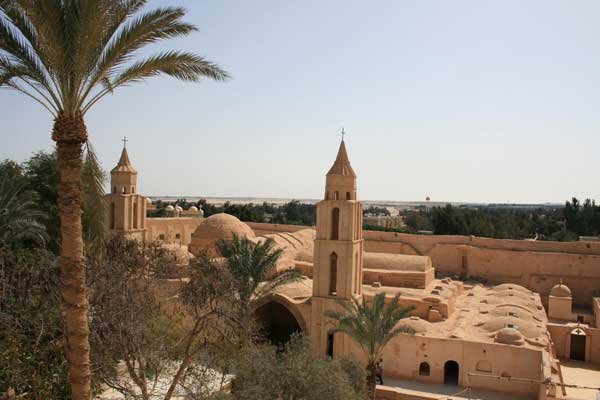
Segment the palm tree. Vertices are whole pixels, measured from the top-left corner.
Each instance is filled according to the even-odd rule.
[[[46,216],[38,207],[38,198],[37,193],[26,189],[26,183],[11,178],[8,173],[0,173],[0,245],[7,245],[23,239],[30,240],[39,244],[44,244],[47,238],[45,227],[41,222]]]
[[[241,238],[234,235],[232,241],[218,240],[216,244],[218,251],[226,260],[226,266],[235,282],[238,299],[238,313],[239,323],[246,329],[250,328],[251,315],[254,305],[272,293],[281,286],[301,279],[301,274],[295,269],[288,269],[279,273],[275,271],[277,261],[284,250],[274,248],[274,242],[269,239],[262,242],[256,243],[245,237]]]
[[[399,306],[399,295],[395,296],[386,308],[385,301],[385,293],[381,292],[376,295],[371,303],[353,298],[351,302],[337,301],[343,311],[328,311],[324,314],[335,321],[335,327],[333,332],[341,332],[346,334],[361,346],[367,360],[367,387],[367,399],[371,400],[375,399],[376,381],[376,363],[387,343],[393,338],[403,333],[415,333],[411,328],[402,325],[397,326],[399,321],[409,316],[413,308],[403,308]]]
[[[148,78],[164,74],[186,81],[196,81],[204,77],[221,81],[228,77],[226,72],[205,59],[189,52],[165,51],[141,58],[138,51],[150,44],[166,39],[187,35],[197,29],[194,25],[182,22],[185,12],[182,8],[169,7],[143,11],[146,0],[0,0],[0,86],[19,91],[42,105],[54,118],[52,139],[56,142],[60,175],[58,203],[61,223],[61,247],[60,266],[67,334],[67,359],[73,400],[89,399],[91,378],[89,355],[88,305],[81,222],[81,175],[83,146],[89,142],[84,116],[96,103],[119,87],[143,81]]]

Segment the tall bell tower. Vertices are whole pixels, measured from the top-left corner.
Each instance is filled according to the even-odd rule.
[[[145,237],[146,225],[146,210],[147,204],[146,197],[136,193],[137,179],[137,172],[133,167],[129,158],[126,146],[126,139],[123,139],[124,144],[120,158],[117,164],[111,171],[111,193],[106,195],[106,199],[108,204],[108,225],[111,232],[120,232],[132,238],[143,240]]]
[[[311,337],[314,349],[321,355],[336,356],[349,353],[348,344],[349,339],[339,334],[334,335],[330,332],[333,327],[324,315],[325,311],[339,308],[338,301],[350,301],[354,297],[362,295],[363,241],[362,225],[363,219],[362,205],[357,199],[356,175],[351,166],[343,138],[335,162],[327,174],[324,199],[317,204],[317,231],[314,248],[312,315]]]

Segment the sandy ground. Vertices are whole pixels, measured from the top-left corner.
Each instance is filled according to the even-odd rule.
[[[409,391],[419,393],[435,394],[441,399],[447,399],[450,395],[452,399],[488,400],[524,400],[528,397],[521,397],[513,395],[500,394],[500,393],[471,389],[470,395],[463,387],[451,385],[441,385],[431,384],[414,381],[388,378],[384,378],[384,382],[386,386],[397,387]]]
[[[561,361],[561,367],[565,384],[570,384],[590,387],[600,387],[600,366],[574,361]],[[597,390],[572,388],[567,388],[567,397],[584,400],[596,400]]]

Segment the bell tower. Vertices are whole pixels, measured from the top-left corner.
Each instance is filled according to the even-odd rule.
[[[127,139],[123,139],[124,144],[120,158],[117,164],[111,171],[111,193],[106,196],[108,207],[108,225],[111,232],[119,232],[125,234],[130,237],[142,240],[145,238],[146,222],[146,212],[147,202],[145,197],[136,193],[137,179],[137,172],[133,167],[130,161],[126,147],[126,143]]]
[[[332,327],[324,315],[325,311],[339,308],[338,301],[351,301],[353,297],[362,296],[363,240],[362,225],[363,215],[362,204],[357,201],[356,182],[356,175],[349,161],[344,140],[342,140],[335,161],[326,176],[326,181],[324,199],[317,204],[317,231],[314,246],[312,315],[311,334],[315,351],[322,355],[336,356],[348,353],[347,338],[335,336],[330,332]]]

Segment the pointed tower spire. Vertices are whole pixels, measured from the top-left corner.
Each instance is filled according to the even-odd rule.
[[[356,175],[350,163],[345,144],[345,142],[342,138],[334,163],[326,175],[326,182],[325,199],[330,199],[339,200],[343,199],[348,200],[356,200]],[[342,131],[343,135],[346,132]]]
[[[327,175],[338,175],[351,176],[355,178],[357,177],[350,163],[345,145],[344,139],[342,139],[335,161],[333,165],[330,169]]]
[[[130,161],[126,147],[124,144],[120,158],[115,168],[112,169],[111,172],[126,172],[135,173],[137,172],[133,167]]]

